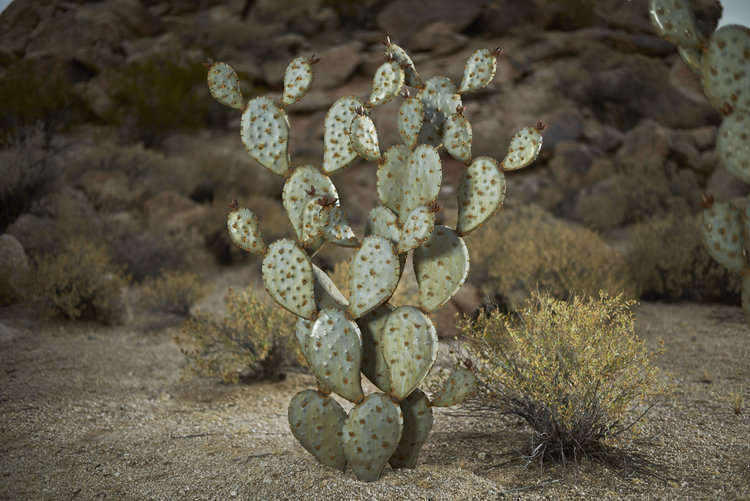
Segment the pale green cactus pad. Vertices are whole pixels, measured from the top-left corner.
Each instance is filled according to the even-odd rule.
[[[727,113],[734,109],[750,111],[750,56],[750,29],[744,26],[736,25],[728,25],[720,28],[713,33],[702,57],[702,80],[704,91],[714,107]]]
[[[348,318],[345,311],[337,308],[321,310],[313,325],[309,335],[306,339],[307,345],[305,351],[308,357],[308,363],[324,384],[342,397],[353,402],[357,402],[363,398],[360,373],[362,350],[361,334],[356,323]]]
[[[244,109],[244,101],[241,93],[239,79],[233,68],[225,63],[218,62],[210,65],[207,79],[210,93],[214,98],[222,104],[237,109]]]
[[[309,452],[321,463],[339,470],[344,471],[347,463],[343,448],[343,430],[346,419],[346,414],[341,405],[328,396],[313,390],[303,390],[295,395],[291,400],[288,409],[288,419],[292,433],[304,448]]]
[[[257,217],[253,212],[246,208],[240,208],[232,211],[228,214],[227,225],[231,240],[241,248],[247,251],[261,254],[265,252],[266,247],[262,239],[260,223]]]
[[[417,308],[413,306],[400,306],[389,315],[382,332],[381,347],[385,360],[388,365],[391,382],[391,395],[400,400],[405,398],[420,385],[431,369],[437,357],[438,345],[438,340],[434,326],[428,317]]]
[[[367,115],[363,113],[356,116],[352,121],[349,136],[351,143],[358,155],[367,160],[377,162],[380,158],[380,152],[377,131],[371,118]]]
[[[491,82],[495,75],[497,67],[497,57],[501,51],[499,49],[491,50],[486,48],[474,51],[466,62],[462,81],[458,91],[463,94],[481,89]]]
[[[351,257],[349,271],[350,302],[349,311],[354,318],[358,318],[384,303],[391,297],[397,286],[400,278],[400,266],[397,252],[394,245],[387,238],[371,235],[364,238],[360,248],[355,251]]]
[[[462,238],[457,235],[455,231],[446,226],[437,224],[429,240],[415,250],[413,254],[413,266],[418,285],[420,306],[430,312],[435,310],[452,298],[465,281],[469,270],[469,255],[468,250]]]
[[[346,310],[348,306],[348,301],[338,289],[334,283],[324,271],[313,263],[313,272],[315,280],[314,285],[314,292],[316,304],[319,310],[335,308]]]
[[[507,153],[500,165],[504,171],[520,169],[532,163],[536,158],[541,150],[543,138],[541,133],[544,127],[541,123],[535,127],[527,127],[520,130],[515,134],[511,140]]]
[[[263,282],[270,296],[283,307],[298,316],[311,319],[316,310],[314,292],[314,280],[312,263],[303,249],[299,247],[297,243],[288,239],[279,239],[271,244],[266,255],[263,260],[262,267]]]
[[[428,145],[420,144],[411,153],[403,171],[400,185],[402,190],[398,213],[401,224],[405,223],[410,213],[418,207],[430,205],[437,200],[442,180],[442,168],[439,154],[435,148]]]
[[[376,70],[372,85],[372,90],[369,101],[372,106],[378,106],[391,101],[400,93],[404,85],[404,72],[395,59],[384,63]]]
[[[394,403],[388,396],[376,393],[368,395],[364,400],[353,408],[346,419],[343,430],[344,434],[343,441],[344,453],[355,474],[359,480],[369,482],[376,481],[380,476],[386,464],[398,446],[403,428],[403,417],[399,406]]]
[[[340,206],[329,206],[323,208],[323,213],[326,213],[325,224],[323,228],[323,235],[326,240],[336,245],[344,247],[355,247],[360,244],[347,218]]]
[[[309,367],[310,365],[309,357],[307,352],[308,348],[308,338],[311,332],[314,321],[298,317],[295,327],[295,335],[301,351]],[[331,388],[326,385],[321,379],[319,375],[313,372],[318,390],[326,395],[332,392]]]
[[[711,257],[730,271],[737,272],[742,271],[744,267],[743,250],[743,224],[740,211],[733,207],[727,202],[714,202],[712,206],[703,211],[701,228],[704,243]]]
[[[399,403],[402,413],[404,422],[401,440],[398,447],[389,461],[390,465],[394,468],[415,468],[419,452],[426,441],[433,424],[433,413],[427,397],[420,389],[416,389],[405,399]]]
[[[357,320],[362,336],[362,349],[363,349],[361,369],[366,378],[382,391],[386,392],[390,391],[390,381],[389,370],[382,353],[380,346],[382,331],[389,314],[394,308],[389,304],[384,304],[371,311]]]
[[[396,251],[400,254],[405,253],[420,246],[429,239],[434,229],[435,215],[428,206],[419,206],[408,215],[401,231],[401,238],[398,242]]]
[[[432,406],[441,407],[456,405],[462,402],[474,392],[476,387],[476,380],[473,372],[469,369],[459,368],[449,376],[441,388],[433,395],[432,402]]]
[[[389,38],[386,38],[384,55],[387,57],[391,57],[404,69],[405,79],[405,84],[411,87],[420,88],[422,83],[418,75],[413,62],[404,49],[397,45],[390,42]]]
[[[329,177],[315,166],[311,165],[297,166],[285,182],[282,193],[282,203],[299,239],[303,237],[303,213],[309,202],[325,196],[339,198],[336,189]]]
[[[309,59],[302,57],[298,57],[289,63],[286,69],[284,80],[284,88],[282,98],[282,104],[287,106],[300,100],[309,90],[313,81],[313,73],[312,64],[318,60],[314,57]]]
[[[260,164],[278,175],[285,176],[290,168],[289,145],[290,128],[287,115],[271,98],[263,96],[250,100],[244,110],[241,119],[241,139],[249,155]]]
[[[419,95],[424,107],[424,121],[418,137],[418,142],[436,147],[440,147],[442,143],[443,128],[445,117],[450,114],[455,113],[458,107],[462,105],[461,97],[458,93],[455,85],[448,77],[438,76],[430,79],[425,83],[425,87],[420,91]]]
[[[327,113],[324,122],[324,152],[323,169],[330,174],[347,166],[357,158],[357,153],[349,138],[350,128],[353,120],[357,115],[356,110],[364,104],[362,100],[355,96],[345,96],[337,100],[331,107]]]
[[[399,110],[397,127],[400,135],[405,144],[410,150],[416,146],[419,134],[423,124],[424,116],[424,107],[421,100],[418,96],[412,96],[405,99]]]
[[[323,237],[323,229],[327,223],[328,212],[323,212],[323,208],[318,202],[318,198],[312,198],[307,201],[300,218],[300,224],[297,232],[300,243],[306,245],[310,245],[314,243],[318,240]]]
[[[457,112],[446,117],[444,127],[443,142],[447,152],[456,159],[465,163],[470,163],[472,156],[471,152],[472,140],[472,128],[467,118]]]
[[[398,221],[398,216],[392,211],[386,207],[382,206],[374,207],[369,213],[365,225],[365,235],[377,235],[389,239],[395,244],[399,242],[401,235],[401,230]]]
[[[702,57],[702,53],[700,49],[686,48],[682,47],[678,47],[678,52],[684,64],[694,72],[700,75],[702,66],[701,61]]]
[[[724,118],[717,134],[716,145],[716,151],[720,161],[730,173],[744,182],[750,184],[750,113],[739,110]]]
[[[402,182],[407,163],[411,154],[410,149],[404,145],[395,145],[387,149],[378,167],[377,176],[377,187],[378,195],[382,205],[392,210],[397,214],[400,212],[403,193],[403,187]]]
[[[660,36],[676,45],[691,48],[700,48],[705,41],[696,25],[696,21],[688,0],[649,0],[649,12],[651,24]]]
[[[457,230],[459,234],[466,235],[478,228],[490,217],[498,211],[504,200],[506,192],[506,181],[503,172],[499,170],[495,159],[488,157],[476,157],[460,178],[457,192],[458,208]]]

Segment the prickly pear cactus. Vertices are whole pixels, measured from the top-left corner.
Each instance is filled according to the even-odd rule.
[[[494,78],[501,49],[479,49],[469,56],[460,85],[441,75],[422,82],[407,51],[385,38],[384,63],[377,69],[369,96],[343,96],[332,104],[323,122],[324,157],[318,165],[294,165],[289,150],[291,132],[286,110],[304,97],[313,84],[315,57],[293,59],[285,71],[282,97],[257,96],[245,103],[240,93],[238,76],[228,64],[210,62],[208,80],[211,93],[220,103],[242,110],[240,136],[251,158],[285,179],[281,200],[297,239],[282,238],[268,244],[262,239],[260,223],[252,211],[233,202],[227,223],[231,239],[241,248],[263,256],[263,281],[270,296],[281,306],[298,317],[296,336],[303,354],[314,373],[318,389],[301,391],[289,404],[289,420],[294,436],[319,462],[343,471],[348,463],[359,480],[376,481],[388,462],[394,468],[414,468],[433,423],[432,406],[457,405],[474,390],[474,377],[468,368],[456,372],[432,399],[419,388],[434,366],[438,351],[438,337],[430,315],[454,296],[469,273],[469,256],[463,237],[474,231],[501,208],[506,193],[505,172],[525,167],[535,159],[542,145],[542,124],[521,129],[514,137],[503,160],[473,155],[471,125],[461,95],[484,88]],[[354,163],[357,158],[377,169],[378,206],[370,208],[362,236],[358,237],[338,199],[338,192],[329,175]],[[438,198],[443,181],[442,161],[448,154],[467,166],[456,190],[459,212],[453,228],[437,222]],[[352,248],[347,300],[324,270],[314,262],[315,254],[324,244]],[[396,128],[403,143],[381,148],[371,110],[395,100],[399,110]],[[411,252],[419,290],[419,304],[395,307],[388,302],[402,279],[407,254]],[[330,395],[332,392],[356,405],[347,415]],[[361,375],[369,379],[382,393],[364,394]],[[741,148],[733,138],[728,147],[731,154]]]
[[[687,66],[700,75],[704,92],[713,106],[725,116],[716,138],[716,151],[719,162],[731,174],[742,182],[750,184],[750,81],[750,28],[739,25],[722,26],[713,33],[704,33],[698,25],[688,0],[650,0],[649,6],[651,23],[658,34],[678,46],[680,56]],[[708,252],[714,260],[732,272],[743,274],[742,303],[748,325],[750,325],[750,257],[746,243],[750,241],[750,213],[747,209],[750,198],[746,200],[743,207],[736,207],[728,202],[715,202],[712,195],[703,195],[700,206],[704,209],[701,220],[702,238]]]

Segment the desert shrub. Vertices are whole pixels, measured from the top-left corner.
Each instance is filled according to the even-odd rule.
[[[24,129],[23,134],[18,134],[8,142],[6,149],[0,152],[0,206],[0,233],[4,232],[11,223],[21,214],[29,209],[34,201],[41,197],[58,173],[58,164],[55,158],[55,152],[51,150],[40,126]]]
[[[194,273],[169,270],[163,270],[159,276],[150,278],[144,281],[140,293],[140,301],[143,306],[148,309],[173,313],[186,316],[190,314],[190,308],[206,294],[206,287]]]
[[[711,258],[703,245],[701,238],[699,218],[691,215],[680,216],[672,214],[657,216],[637,225],[633,229],[629,248],[624,258],[624,265],[636,288],[636,293],[641,297],[649,299],[665,299],[672,300],[687,299],[700,301],[711,300],[738,300],[741,289],[741,276],[730,273]]]
[[[290,314],[263,301],[252,288],[238,292],[230,289],[224,299],[224,315],[220,319],[209,313],[199,313],[185,322],[182,332],[177,341],[193,370],[198,374],[219,377],[226,382],[236,382],[241,379],[272,379],[283,377],[283,366],[296,361],[295,320]]]
[[[531,458],[553,457],[578,459],[587,454],[596,454],[601,447],[625,443],[635,435],[638,423],[648,404],[662,391],[657,381],[657,370],[653,364],[655,356],[634,333],[632,312],[633,302],[601,293],[597,298],[575,297],[568,301],[557,300],[547,295],[533,295],[516,314],[481,313],[476,320],[464,319],[460,324],[461,333],[472,339],[469,348],[478,361],[477,373],[484,396],[501,404],[506,412],[524,419],[534,431]]]
[[[85,318],[97,318],[107,322],[111,321],[111,316],[116,314],[117,303],[121,301],[120,295],[123,287],[128,283],[129,278],[119,266],[115,265],[106,246],[83,238],[71,237],[56,254],[43,255],[32,260],[32,268],[29,279],[28,292],[30,299],[47,312],[63,314],[70,319]]]
[[[111,95],[117,110],[112,118],[119,125],[130,135],[142,141],[148,146],[159,143],[171,130],[195,130],[206,124],[208,109],[205,87],[205,69],[197,62],[184,62],[178,53],[158,53],[146,59],[121,66],[112,77]]]
[[[83,107],[73,90],[61,67],[57,66],[47,71],[43,71],[28,62],[22,61],[10,66],[0,79],[0,131],[0,145],[8,144],[17,133],[27,127],[42,124],[47,135],[69,123],[73,123],[76,115],[81,113]]]
[[[616,293],[628,288],[623,278],[618,255],[608,247],[597,234],[585,228],[573,226],[558,219],[533,205],[514,208],[505,207],[495,219],[477,233],[468,244],[471,254],[471,269],[469,279],[477,282],[483,291],[500,300],[509,308],[521,303],[537,289],[548,292],[554,297],[566,298],[574,292],[586,295],[596,294],[600,290]]]

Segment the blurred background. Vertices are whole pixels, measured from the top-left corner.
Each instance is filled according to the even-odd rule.
[[[467,286],[436,315],[439,333],[454,334],[453,318],[490,302],[510,310],[538,287],[564,299],[573,292],[592,293],[602,289],[643,300],[739,303],[740,280],[712,261],[702,247],[697,226],[700,195],[707,192],[722,200],[748,195],[749,188],[717,165],[714,144],[720,117],[704,97],[698,76],[682,63],[674,46],[656,36],[648,20],[648,0],[467,0],[461,3],[436,0],[310,0],[106,0],[102,1],[15,0],[0,7],[0,141],[0,305],[26,305],[58,315],[122,323],[132,317],[133,289],[147,295],[159,278],[188,304],[196,297],[192,289],[242,265],[248,281],[256,280],[260,259],[232,246],[226,232],[227,203],[234,198],[260,216],[266,242],[293,234],[281,204],[282,179],[251,161],[238,136],[240,112],[216,104],[207,91],[205,62],[209,57],[232,65],[239,72],[245,99],[264,94],[279,97],[286,64],[297,55],[320,55],[312,90],[302,101],[290,107],[292,164],[322,163],[323,116],[336,98],[347,94],[368,97],[374,70],[381,64],[384,35],[409,51],[423,80],[439,74],[460,82],[466,58],[477,48],[503,47],[496,77],[487,88],[463,98],[474,133],[473,153],[502,159],[513,132],[541,120],[547,124],[541,156],[530,167],[509,174],[506,203],[497,216],[466,239],[473,259]],[[377,205],[374,165],[362,161],[333,176],[344,209],[360,236],[368,210]],[[445,156],[440,222],[455,226],[455,188],[464,166]],[[395,125],[399,104],[391,103],[374,110],[382,150],[400,141]],[[348,250],[325,248],[316,259],[321,267],[340,278]],[[715,0],[694,0],[700,22],[713,29],[723,13]],[[724,22],[749,22],[747,1],[725,2]],[[415,288],[409,273],[400,291],[407,300]]]

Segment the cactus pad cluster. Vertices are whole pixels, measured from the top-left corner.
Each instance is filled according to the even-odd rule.
[[[716,149],[718,160],[732,175],[750,185],[750,28],[739,25],[726,25],[711,33],[696,20],[688,0],[650,0],[650,19],[658,34],[678,46],[680,55],[687,66],[700,76],[704,92],[711,103],[724,117],[717,134]],[[702,197],[701,205],[704,210],[701,223],[702,238],[708,252],[714,260],[730,271],[741,273],[743,277],[742,304],[746,319],[750,325],[750,197],[739,207],[725,201],[715,201],[711,195]]]
[[[236,72],[225,63],[209,61],[208,83],[211,94],[222,104],[242,110],[240,136],[251,159],[285,179],[282,200],[297,239],[282,238],[267,245],[262,238],[260,223],[251,210],[233,203],[227,222],[230,237],[240,248],[263,256],[262,269],[264,286],[275,302],[298,317],[296,337],[317,382],[317,390],[305,390],[294,396],[287,411],[293,435],[319,462],[343,471],[348,463],[362,481],[377,481],[387,463],[396,468],[414,468],[433,423],[432,407],[459,404],[473,392],[475,381],[471,367],[458,369],[431,399],[419,388],[436,362],[439,341],[430,315],[454,296],[469,273],[469,254],[463,238],[483,225],[502,206],[506,191],[504,172],[524,167],[534,161],[541,147],[543,123],[522,129],[513,138],[503,160],[472,154],[472,130],[462,102],[462,95],[483,88],[493,80],[501,50],[479,49],[468,58],[460,85],[441,75],[422,81],[406,51],[386,38],[383,64],[376,71],[369,97],[345,96],[334,102],[324,118],[324,154],[321,165],[292,165],[289,151],[290,125],[285,108],[302,99],[313,84],[315,57],[294,59],[286,69],[281,100],[263,96],[244,101]],[[354,233],[329,175],[352,164],[358,157],[376,164],[379,205],[369,212],[362,238]],[[458,215],[455,229],[435,222],[442,180],[442,151],[466,165],[457,187]],[[324,244],[351,248],[348,301],[312,258]],[[401,99],[396,127],[403,142],[382,150],[370,111],[375,107]],[[409,251],[418,285],[418,304],[395,308],[389,302],[401,279]],[[348,413],[329,395],[333,392],[356,405]],[[364,395],[362,374],[381,391]]]

